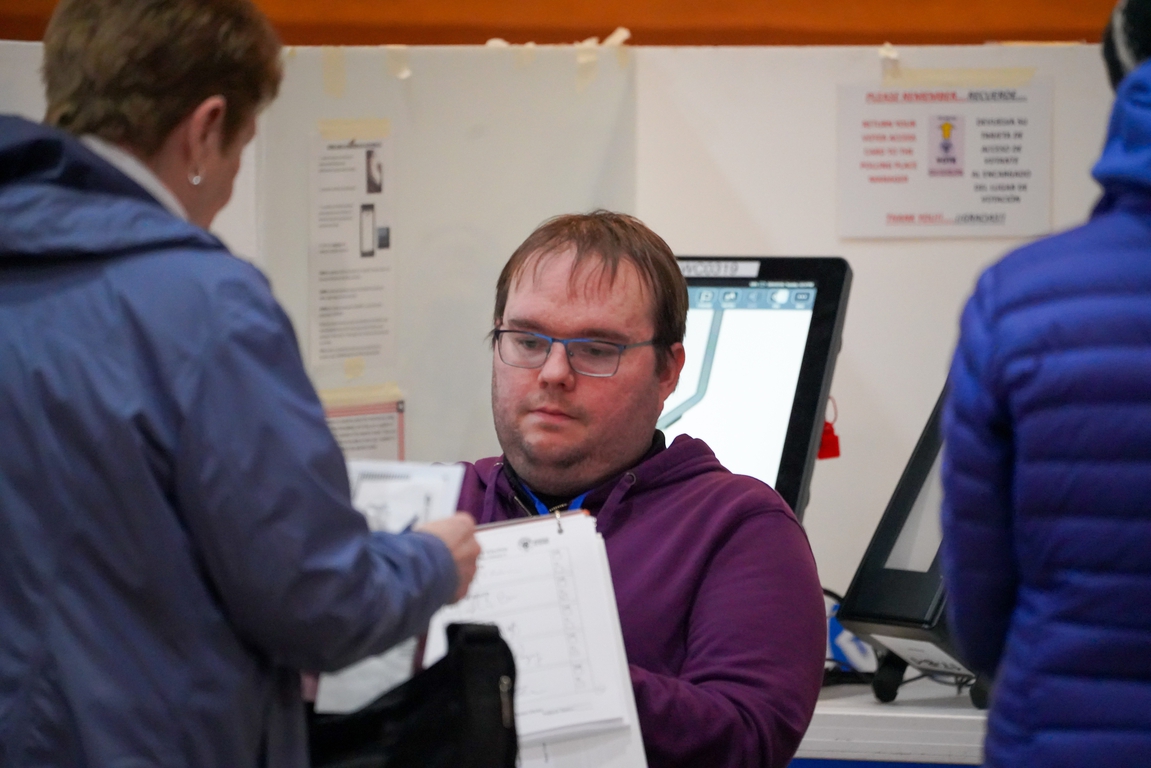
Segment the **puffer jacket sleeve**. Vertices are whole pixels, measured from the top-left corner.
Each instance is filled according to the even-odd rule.
[[[1009,621],[1015,604],[1018,569],[1013,552],[1011,488],[1013,484],[1014,448],[1010,412],[997,384],[1001,363],[997,358],[993,310],[995,270],[984,274],[963,313],[959,344],[952,364],[943,419],[944,457],[942,472],[944,489],[942,554],[951,629],[967,663],[976,671],[993,674],[1002,654]]]
[[[290,322],[253,269],[246,278],[226,280],[211,295],[213,332],[201,359],[186,367],[186,380],[176,383],[183,418],[175,458],[175,503],[223,609],[238,633],[277,663],[317,671],[337,669],[422,631],[432,613],[453,596],[458,577],[449,551],[440,540],[430,535],[369,533],[364,518],[351,507],[344,459],[328,428],[315,393],[304,371]]]

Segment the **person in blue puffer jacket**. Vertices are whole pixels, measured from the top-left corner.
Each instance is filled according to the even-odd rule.
[[[299,672],[336,670],[423,630],[433,612],[466,591],[478,553],[470,516],[458,515],[403,535],[373,533],[351,505],[345,462],[302,364],[292,327],[259,270],[231,254],[206,228],[230,196],[243,147],[255,132],[256,113],[275,95],[281,78],[280,45],[267,21],[248,0],[62,0],[43,41],[49,126],[0,115],[0,766],[214,766],[220,768],[305,768],[309,761]]]
[[[984,272],[964,312],[944,414],[943,562],[953,633],[968,662],[977,671],[994,675],[985,751],[986,765],[1019,768],[1145,767],[1151,764],[1151,155],[1151,61],[1151,0],[1121,1],[1106,32],[1104,51],[1117,93],[1105,148],[1093,172],[1105,192],[1085,225],[1017,250]]]

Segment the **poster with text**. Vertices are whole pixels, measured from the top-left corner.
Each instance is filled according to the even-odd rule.
[[[375,135],[318,137],[314,143],[311,161],[309,276],[309,360],[313,370],[338,368],[354,373],[391,362],[394,357],[394,273],[391,246],[391,217],[393,193],[391,142],[383,128]]]
[[[404,396],[396,383],[389,382],[382,385],[363,386],[322,389],[318,392],[329,427],[347,460],[404,460]]]
[[[404,460],[403,437],[404,430],[403,421],[404,401],[331,408],[324,410],[328,424],[346,459]]]
[[[839,88],[839,234],[846,238],[1016,237],[1040,235],[1051,231],[1052,104],[1050,83],[1037,80],[1021,88],[938,88],[892,89],[847,85]]]

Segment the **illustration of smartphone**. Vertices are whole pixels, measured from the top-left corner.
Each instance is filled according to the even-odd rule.
[[[376,250],[375,241],[375,213],[373,204],[365,204],[361,206],[360,221],[360,251],[362,257],[369,257],[374,255]]]
[[[366,192],[369,194],[378,194],[383,192],[383,168],[381,159],[377,156],[375,149],[366,149]]]

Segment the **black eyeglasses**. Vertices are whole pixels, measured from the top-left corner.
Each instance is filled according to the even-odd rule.
[[[553,344],[559,343],[564,346],[567,359],[574,372],[587,376],[596,377],[611,377],[617,372],[622,354],[628,349],[654,344],[654,339],[631,344],[620,344],[588,338],[556,338],[533,332],[509,330],[495,330],[493,334],[500,359],[506,364],[517,368],[534,369],[542,367],[548,358]]]

